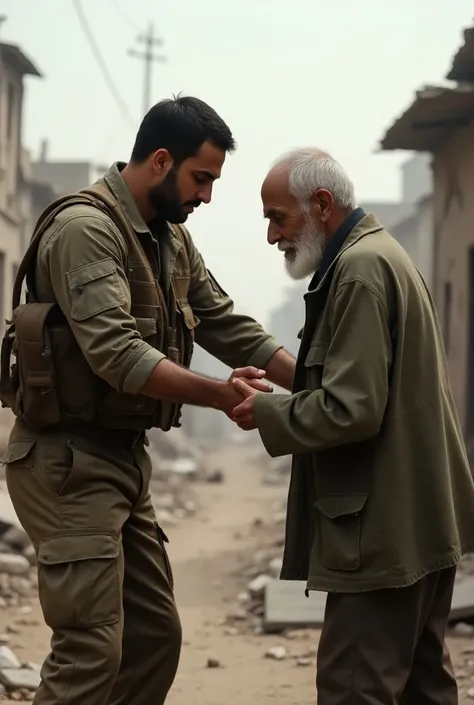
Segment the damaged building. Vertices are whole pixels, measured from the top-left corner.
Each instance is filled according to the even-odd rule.
[[[464,43],[455,56],[446,78],[451,84],[435,86],[427,86],[416,92],[414,101],[390,127],[381,140],[382,150],[407,150],[431,155],[433,192],[428,213],[427,237],[432,239],[432,289],[443,331],[454,395],[468,443],[472,450],[474,438],[474,202],[471,196],[474,181],[474,27],[464,31]]]

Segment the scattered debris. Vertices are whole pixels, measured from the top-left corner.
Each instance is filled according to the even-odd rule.
[[[204,478],[206,472],[207,461],[204,451],[199,448],[195,441],[191,440],[181,428],[172,428],[166,433],[157,429],[153,429],[147,433],[150,444],[149,451],[153,461],[153,474],[161,476],[174,475],[186,477],[190,479]]]
[[[472,636],[474,633],[474,626],[463,622],[459,622],[453,627],[453,632],[456,636],[460,636],[465,637]]]
[[[27,535],[19,525],[10,500],[7,493],[0,487],[0,609],[5,609],[9,607],[18,607],[22,609],[21,614],[26,616],[30,601],[37,591],[37,572],[30,555],[34,550]]]
[[[11,553],[0,553],[0,573],[5,573],[12,576],[17,575],[26,575],[29,571],[31,566],[27,558],[22,555],[18,555]]]
[[[34,698],[34,694],[40,683],[40,666],[36,664],[32,663],[21,664],[16,655],[7,646],[3,645],[0,648],[0,701],[5,697],[11,700],[16,701],[32,701]]]
[[[263,574],[258,576],[253,580],[252,580],[248,586],[248,594],[253,598],[258,598],[263,596],[265,592],[266,586],[273,580],[270,576]]]
[[[286,658],[287,653],[286,649],[282,646],[276,646],[271,648],[265,653],[265,657],[271,659],[278,660],[282,660]]]
[[[224,482],[224,475],[222,471],[220,470],[215,470],[207,474],[206,479],[207,483],[219,484]]]
[[[320,628],[324,621],[326,594],[313,591],[305,596],[305,582],[296,582],[280,581],[286,517],[286,501],[275,503],[270,520],[258,518],[253,523],[251,531],[257,545],[261,546],[249,564],[239,571],[239,577],[243,577],[250,581],[245,590],[237,596],[239,620],[243,629],[252,630],[255,634],[264,633],[280,633],[287,636],[290,629]],[[458,568],[450,618],[455,634],[461,637],[474,637],[474,554],[470,554],[461,561]],[[259,454],[258,458],[264,478],[271,476],[286,479],[291,468],[288,459],[263,460]],[[231,624],[235,621],[235,615],[230,615],[227,622]],[[244,609],[246,613],[246,619],[242,613]]]
[[[291,468],[291,460],[287,457],[269,459],[267,455],[262,463],[264,470],[262,480],[263,484],[268,485],[284,485],[288,484]]]
[[[221,668],[221,664],[219,660],[211,658],[209,658],[207,662],[207,668],[210,669]]]

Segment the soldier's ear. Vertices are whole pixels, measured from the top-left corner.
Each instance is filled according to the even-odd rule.
[[[173,168],[174,161],[171,155],[168,150],[164,149],[160,149],[153,153],[153,167],[156,175],[160,177],[165,178],[169,172]]]

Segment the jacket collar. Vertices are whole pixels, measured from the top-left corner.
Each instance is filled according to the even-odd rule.
[[[341,248],[328,267],[316,287],[305,294],[305,297],[315,292],[320,291],[342,254],[364,237],[372,233],[382,230],[384,227],[373,213],[367,213],[356,225],[347,236]]]
[[[139,211],[135,201],[120,173],[127,164],[123,162],[115,162],[99,182],[103,181],[113,194],[122,207],[134,230],[138,233],[149,233],[150,229],[142,217]]]

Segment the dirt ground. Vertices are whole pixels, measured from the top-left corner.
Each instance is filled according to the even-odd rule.
[[[286,494],[286,487],[263,485],[258,467],[242,452],[237,455],[229,451],[220,454],[215,463],[224,469],[227,478],[222,485],[197,485],[199,511],[196,516],[167,531],[170,538],[170,553],[175,574],[176,596],[184,627],[184,643],[179,673],[168,700],[169,705],[223,705],[241,705],[271,702],[278,705],[308,705],[316,702],[314,658],[308,667],[299,666],[292,656],[317,648],[318,632],[306,632],[289,641],[285,636],[228,635],[222,621],[234,607],[236,595],[246,586],[246,579],[239,576],[239,569],[257,549],[252,530],[254,519],[269,517],[275,506]],[[49,632],[41,623],[41,614],[36,603],[32,614],[25,618],[14,610],[0,611],[0,631],[10,628],[14,632],[10,646],[21,660],[40,663],[48,650]],[[474,687],[474,638],[450,637],[450,645],[460,679],[461,694]],[[280,662],[266,659],[264,654],[270,647],[283,645],[289,654]],[[208,658],[219,660],[221,668],[207,668]],[[461,696],[460,703],[467,705],[473,699]]]

